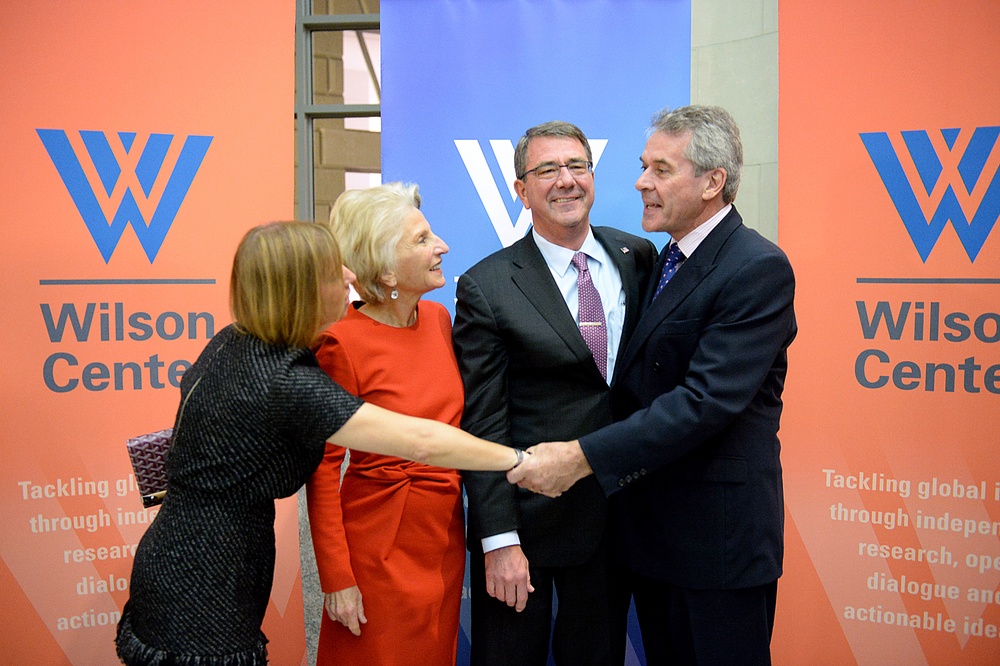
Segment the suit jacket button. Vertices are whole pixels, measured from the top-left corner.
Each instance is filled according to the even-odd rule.
[[[660,371],[661,367],[660,363],[658,362],[654,362],[652,366],[653,371],[658,372]]]
[[[642,477],[643,476],[647,474],[647,471],[644,469],[641,469],[639,473]]]
[[[619,479],[618,485],[620,486],[618,487],[623,487],[627,484],[626,483],[624,479]]]

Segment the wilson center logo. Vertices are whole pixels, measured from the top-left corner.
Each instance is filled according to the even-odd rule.
[[[38,134],[105,262],[109,261],[127,225],[131,225],[150,263],[154,261],[212,141],[212,136],[187,136],[178,152],[172,134],[150,134],[143,144],[134,132],[120,132],[111,136],[101,131],[79,131],[87,160],[83,161],[64,130],[38,129]]]
[[[531,223],[530,211],[521,207],[516,221],[512,220],[502,194],[478,140],[453,140],[456,146],[494,229],[504,248],[509,246],[524,236]],[[516,178],[514,171],[514,146],[510,140],[489,140],[501,176],[505,184],[504,188],[511,202],[518,199],[513,185]],[[607,144],[608,139],[590,139],[595,170]]]
[[[908,161],[905,168],[887,132],[861,133],[861,138],[921,259],[926,262],[946,225],[950,221],[971,261],[975,261],[1000,216],[1000,179],[997,156],[993,154],[1000,131],[1000,127],[978,127],[974,130],[944,129],[936,136],[924,130],[900,132]],[[974,211],[970,218],[966,211]]]

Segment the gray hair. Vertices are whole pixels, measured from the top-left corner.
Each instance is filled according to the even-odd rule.
[[[694,164],[697,176],[718,167],[726,171],[726,182],[721,193],[724,203],[729,204],[735,200],[740,183],[743,160],[743,150],[739,128],[729,112],[718,106],[691,105],[671,110],[667,107],[653,115],[648,133],[661,132],[671,135],[690,134],[691,139],[683,155]]]
[[[515,149],[514,160],[515,173],[518,180],[523,180],[528,169],[527,160],[528,145],[531,139],[538,137],[562,137],[576,139],[583,145],[586,153],[587,161],[593,161],[591,148],[589,142],[583,132],[576,126],[570,123],[562,121],[550,121],[528,129],[519,140]]]
[[[337,199],[331,212],[328,224],[336,237],[342,251],[344,264],[357,276],[355,286],[362,299],[369,303],[380,303],[386,300],[386,290],[380,279],[383,275],[396,271],[396,248],[404,233],[403,220],[412,210],[420,210],[421,200],[417,185],[392,182],[372,188],[346,191]]]

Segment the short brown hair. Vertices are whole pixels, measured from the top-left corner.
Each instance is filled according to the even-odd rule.
[[[585,149],[586,156],[588,161],[593,162],[592,151],[588,140],[580,128],[568,122],[555,120],[529,128],[519,140],[516,146],[514,158],[515,173],[517,180],[524,180],[528,168],[527,161],[527,154],[530,141],[535,138],[542,137],[551,137],[577,139]]]
[[[339,274],[341,262],[340,252],[333,234],[325,226],[307,222],[275,222],[252,228],[242,239],[235,254],[230,282],[230,306],[233,319],[240,329],[269,343],[294,347],[309,347],[325,325],[321,285],[335,270]]]

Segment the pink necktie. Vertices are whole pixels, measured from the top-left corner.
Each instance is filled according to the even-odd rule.
[[[573,257],[572,262],[577,269],[578,306],[579,310],[578,318],[581,335],[592,352],[595,361],[601,373],[602,377],[607,378],[607,346],[608,342],[606,324],[602,301],[592,281],[587,262],[587,255],[578,251]]]
[[[655,299],[675,273],[678,266],[685,258],[677,243],[671,243],[665,256],[665,261],[662,273],[653,297]]]

